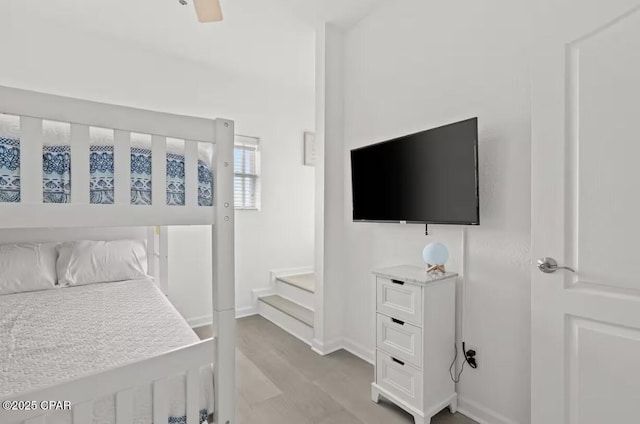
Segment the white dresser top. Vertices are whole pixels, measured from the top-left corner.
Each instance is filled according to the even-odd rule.
[[[387,278],[392,279],[421,284],[426,284],[439,281],[458,276],[458,273],[448,272],[443,274],[439,272],[429,273],[426,272],[426,266],[421,267],[413,265],[402,265],[392,267],[376,269],[371,272],[376,275]]]

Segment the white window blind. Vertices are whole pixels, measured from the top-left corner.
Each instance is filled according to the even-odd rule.
[[[260,207],[260,164],[259,139],[251,137],[241,136],[236,136],[234,154],[234,201],[236,209],[253,210],[258,210]]]

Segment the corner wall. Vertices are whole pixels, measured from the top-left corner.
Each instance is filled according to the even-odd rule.
[[[317,27],[316,34],[316,148],[317,155],[316,173],[316,229],[315,252],[316,275],[315,315],[313,349],[320,354],[327,354],[341,347],[343,343],[345,288],[344,270],[345,256],[342,233],[343,226],[344,184],[342,173],[338,171],[344,167],[343,158],[344,142],[343,137],[344,105],[343,86],[344,64],[344,34],[340,29],[330,24],[322,24]]]
[[[512,2],[503,0],[434,2],[406,0],[398,3],[386,3],[360,22],[346,37],[344,50],[345,146],[342,161],[327,164],[326,172],[342,172],[344,177],[343,244],[347,256],[343,278],[346,283],[345,336],[348,342],[369,353],[375,349],[371,326],[375,293],[370,274],[372,268],[404,263],[422,265],[421,250],[426,243],[440,241],[449,247],[451,253],[450,270],[463,272],[464,306],[462,295],[458,302],[462,312],[459,336],[478,350],[479,366],[477,370],[466,369],[458,386],[461,410],[480,421],[493,424],[530,422],[530,143],[530,126],[527,4],[522,0]],[[480,227],[430,226],[430,236],[425,237],[423,225],[353,223],[351,219],[351,196],[349,151],[354,148],[474,116],[479,116],[479,140],[481,223]]]

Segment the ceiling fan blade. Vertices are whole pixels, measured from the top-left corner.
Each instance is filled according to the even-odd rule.
[[[220,3],[220,0],[194,0],[194,4],[199,22],[205,23],[208,22],[218,22],[223,20],[223,16]]]

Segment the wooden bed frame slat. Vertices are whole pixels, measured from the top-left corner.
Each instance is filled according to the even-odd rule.
[[[152,405],[153,409],[153,423],[162,423],[166,420],[169,415],[168,405],[169,407],[168,381],[165,379],[154,381],[153,386],[153,401]]]
[[[156,225],[160,226],[181,225],[213,225],[215,221],[215,208],[205,207],[190,208],[179,206],[164,206],[160,207],[146,206],[99,205],[81,204],[43,204],[37,207],[29,204],[16,203],[8,204],[0,205],[0,228],[64,228],[81,227],[85,228],[102,227],[118,227],[129,226],[138,227]]]
[[[153,183],[152,188],[152,204],[154,207],[167,205],[166,192],[166,154],[167,152],[166,137],[153,135],[152,138],[152,179]]]
[[[213,300],[214,310],[221,312],[235,308],[235,285],[230,283],[229,279],[234,280],[234,250],[227,247],[234,244],[234,227],[235,215],[233,185],[234,147],[232,143],[221,143],[216,145],[214,172],[216,176],[214,180],[214,188],[217,210],[219,211],[218,224],[213,227],[213,288]],[[216,130],[216,137],[220,139],[234,138],[234,122],[218,119],[215,126]]]
[[[21,137],[20,150],[21,186],[21,201],[26,203],[41,204],[43,200],[42,169],[42,155],[43,137],[42,132],[43,128],[42,119],[26,117],[21,117],[20,122],[20,139]],[[39,174],[32,172],[26,172],[29,170],[39,170]]]
[[[198,402],[200,398],[200,393],[199,389],[200,383],[200,373],[198,368],[192,368],[187,372],[186,381],[186,406],[187,424],[200,424],[199,419],[200,414]]]
[[[159,276],[158,285],[163,293],[168,296],[169,290],[169,267],[168,269],[169,262],[168,255],[169,257],[168,244],[168,230],[166,226],[161,227],[156,227],[156,230],[159,231],[158,238],[158,268]]]
[[[129,205],[131,196],[131,185],[130,178],[131,160],[130,156],[131,140],[131,133],[127,131],[117,130],[114,133],[114,203],[117,205]]]
[[[212,259],[213,267],[212,295],[213,313],[213,332],[216,338],[216,358],[214,358],[214,373],[219,390],[215,390],[215,403],[214,422],[221,424],[233,424],[235,420],[235,390],[231,389],[235,386],[236,377],[235,370],[235,345],[236,333],[235,308],[234,227],[235,217],[233,189],[234,147],[233,143],[216,143],[214,189],[217,208],[220,212],[216,224],[212,228],[213,255]],[[217,119],[215,127],[215,138],[221,140],[234,139],[234,125],[232,121]]]
[[[185,205],[188,207],[196,207],[198,204],[198,143],[191,141],[185,141],[185,185],[186,189],[185,194]]]
[[[90,146],[89,142],[90,138],[90,129],[87,125],[71,124],[71,200],[73,205],[89,204],[90,184],[89,156]]]
[[[167,137],[189,140],[196,140],[204,142],[214,142],[213,130],[210,119],[172,114],[129,107],[96,102],[0,86],[0,113],[58,121],[119,130],[125,130],[139,133],[161,135]]]

